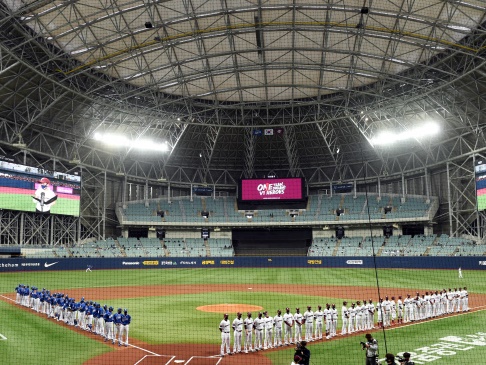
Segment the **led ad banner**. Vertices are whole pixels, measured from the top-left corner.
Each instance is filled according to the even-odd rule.
[[[292,200],[303,200],[303,182],[302,178],[271,178],[269,179],[245,179],[241,180],[241,187],[240,191],[241,201],[252,201],[275,200],[289,201]]]
[[[475,180],[476,186],[477,208],[479,211],[486,210],[486,163],[484,164],[480,160],[475,167]]]
[[[80,206],[81,176],[62,173],[45,169],[22,165],[0,160],[0,209],[34,212],[41,214],[57,214],[75,216],[79,216]]]

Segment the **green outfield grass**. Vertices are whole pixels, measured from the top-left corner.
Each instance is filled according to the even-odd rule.
[[[62,360],[62,364],[80,364],[92,357],[111,351],[111,347],[89,338],[83,335],[62,327],[55,322],[40,317],[34,314],[0,301],[0,333],[8,340],[0,340],[0,363],[7,365],[17,364],[27,365],[52,364]]]
[[[70,289],[69,288],[153,285],[204,284],[226,285],[237,284],[277,284],[312,285],[357,286],[376,287],[377,283],[374,269],[286,268],[266,268],[190,269],[96,270],[95,266],[92,273],[81,271],[4,273],[0,275],[0,293],[12,292],[16,285],[20,283],[29,283],[41,287]],[[402,269],[378,269],[378,279],[380,287],[407,288],[415,288],[427,290],[463,286],[467,286],[471,293],[486,293],[486,270],[463,271],[464,279],[458,279],[457,270],[424,270]]]
[[[16,194],[0,193],[0,206],[2,209],[13,210],[17,210],[31,212],[35,212],[35,204],[31,196],[26,194]],[[52,214],[58,214],[75,216],[79,216],[80,204],[80,200],[71,199],[63,198],[58,198],[55,204],[52,206],[51,211]]]
[[[485,312],[477,312],[455,317],[445,318],[435,321],[420,323],[411,326],[383,331],[374,332],[373,336],[379,342],[380,358],[384,358],[387,352],[395,354],[406,352],[415,353],[412,357],[416,364],[455,364],[484,365],[486,356],[486,346],[478,346],[464,345],[462,350],[448,349],[456,354],[443,355],[433,352],[434,344],[445,343],[439,339],[449,336],[457,336],[471,342],[473,338],[466,337],[479,332],[483,332],[486,324]],[[312,344],[308,346],[311,351],[311,360],[313,364],[340,365],[365,363],[365,353],[361,350],[360,341],[366,341],[363,334],[356,336],[339,338],[331,341]],[[288,365],[292,359],[294,351],[290,348],[283,351],[273,352],[265,355],[276,365]],[[423,358],[426,353],[428,361],[418,360]],[[482,342],[486,343],[486,332]],[[464,350],[467,346],[472,348],[469,350]],[[441,358],[433,360],[433,356]]]
[[[292,308],[293,313],[298,305],[303,313],[309,304],[314,308],[327,302],[334,302],[340,312],[342,300],[353,301],[361,299],[346,286],[376,287],[376,271],[369,269],[323,269],[307,268],[243,269],[239,268],[223,269],[192,269],[98,270],[91,272],[77,271],[6,273],[0,275],[0,293],[12,293],[15,286],[21,283],[54,289],[64,289],[68,294],[70,289],[154,285],[216,285],[216,292],[103,300],[102,303],[116,307],[128,308],[133,320],[130,330],[131,337],[150,344],[193,343],[220,344],[220,336],[218,327],[222,314],[197,311],[198,306],[214,304],[233,303],[259,305],[274,315],[277,309]],[[9,341],[0,341],[0,351],[5,344],[13,341],[17,344],[28,341],[31,335],[38,340],[38,350],[49,347],[51,356],[64,356],[65,349],[51,347],[49,343],[58,341],[58,336],[75,336],[77,344],[68,352],[73,352],[68,363],[82,363],[80,356],[91,356],[111,349],[55,323],[0,302],[0,313],[8,313],[0,321],[0,332],[8,330],[10,334]],[[386,331],[386,345],[391,352],[410,351],[436,343],[444,336],[466,336],[482,331],[485,326],[485,311]],[[463,271],[464,279],[458,279],[456,270],[428,270],[378,269],[378,280],[381,287],[403,288],[402,296],[410,288],[426,290],[463,286],[467,286],[471,293],[486,293],[486,271]],[[363,336],[338,338],[332,341],[311,345],[313,364],[353,364],[365,362],[359,344]],[[316,296],[311,290],[297,290],[292,294],[259,291],[252,289],[241,291],[231,290],[232,284],[248,284],[248,288],[256,284],[272,284],[342,286],[342,292],[337,290],[336,298]],[[465,358],[468,364],[483,364],[486,357],[486,346],[477,346],[472,349],[444,359],[450,364],[462,364]],[[289,365],[292,358],[292,349],[286,349],[266,354],[275,365]],[[34,322],[45,335],[38,337],[37,332],[24,329]],[[381,355],[385,354],[385,344],[382,332],[378,332],[376,336],[381,345]],[[37,364],[47,364],[42,357]],[[230,321],[234,319],[234,313],[230,313]],[[89,354],[84,350],[85,346],[90,348]],[[230,291],[217,291],[218,287]],[[443,360],[438,360],[432,364],[439,364]],[[44,326],[50,330],[43,332]],[[0,360],[5,356],[0,352]],[[94,301],[99,298],[86,298]]]

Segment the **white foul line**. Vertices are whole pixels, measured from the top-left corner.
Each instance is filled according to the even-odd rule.
[[[7,340],[7,338],[3,335],[0,333],[0,340]]]
[[[153,356],[166,356],[168,357],[172,355],[161,355],[146,349],[140,347],[132,344],[129,344],[129,346],[133,347],[140,350],[148,353],[152,355]],[[0,297],[1,297],[5,299],[10,300],[10,301],[15,302],[16,301],[12,299],[3,295],[0,295]],[[172,358],[174,358],[173,356]]]

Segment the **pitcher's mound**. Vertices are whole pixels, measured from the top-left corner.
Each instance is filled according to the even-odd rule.
[[[217,304],[213,305],[206,305],[195,308],[200,311],[216,313],[229,313],[227,314],[233,313],[240,312],[244,314],[247,312],[259,311],[263,309],[263,307],[254,305],[242,304]]]

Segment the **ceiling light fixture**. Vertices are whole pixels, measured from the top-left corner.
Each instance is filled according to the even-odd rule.
[[[419,140],[425,138],[432,137],[440,132],[440,127],[437,123],[433,122],[427,122],[422,124],[401,132],[384,131],[379,133],[374,137],[370,139],[371,146],[381,146],[390,145],[402,141],[413,139]]]
[[[154,151],[165,152],[169,151],[169,145],[165,142],[160,142],[141,138],[132,140],[123,135],[110,133],[104,133],[96,132],[93,137],[96,140],[102,142],[108,146],[117,147],[121,147],[130,148],[138,150]]]

